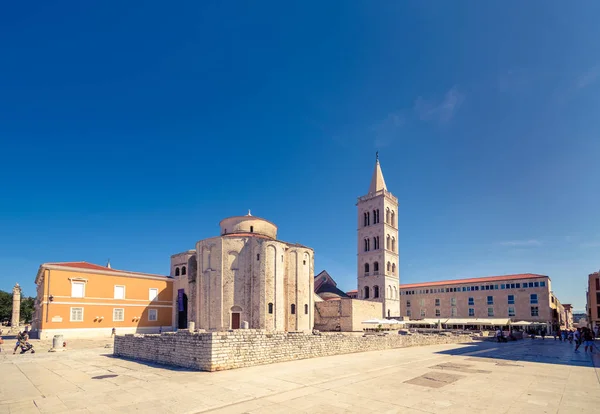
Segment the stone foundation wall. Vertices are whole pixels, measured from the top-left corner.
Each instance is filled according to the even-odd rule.
[[[210,332],[192,333],[180,330],[176,333],[164,333],[160,335],[132,335],[116,336],[114,342],[114,355],[127,358],[183,367],[205,371],[216,371],[278,362],[343,354],[415,346],[471,342],[471,337],[466,335],[451,336],[437,335],[406,335],[390,334],[386,336],[336,333],[316,335],[291,332],[270,332],[262,330],[238,330],[230,332]]]

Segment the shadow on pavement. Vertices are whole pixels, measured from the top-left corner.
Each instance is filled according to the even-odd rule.
[[[503,361],[540,363],[587,367],[600,367],[600,350],[597,342],[593,353],[585,353],[583,345],[579,348],[579,352],[574,352],[575,345],[551,339],[525,339],[513,342],[503,343],[488,341],[474,343],[458,348],[436,352],[439,354],[457,356],[470,357],[481,362],[497,363],[504,365]]]
[[[120,356],[116,356],[113,354],[102,354],[101,356],[108,358],[133,362],[150,367],[170,370],[171,371],[192,372],[196,372],[200,373],[204,371],[202,371],[183,367],[155,363],[154,362],[135,359],[122,357]]]

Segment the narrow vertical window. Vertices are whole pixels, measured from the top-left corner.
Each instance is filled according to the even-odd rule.
[[[273,303],[268,303],[268,312],[269,314],[273,314]]]
[[[180,275],[180,271],[179,267],[176,267],[175,270],[175,276],[179,276]]]
[[[291,304],[291,314],[295,314],[296,312],[296,306],[295,304]]]
[[[250,231],[252,234],[253,230],[253,226],[250,226]]]
[[[305,304],[304,306],[305,314],[308,314],[308,309],[309,311],[308,304]]]

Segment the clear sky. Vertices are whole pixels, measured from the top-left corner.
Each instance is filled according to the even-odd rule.
[[[38,267],[42,262],[83,260],[104,265],[109,257],[114,268],[168,274],[170,255],[192,248],[197,240],[217,235],[221,218],[251,212],[278,224],[280,239],[314,247],[316,272],[326,269],[343,289],[356,289],[356,198],[367,192],[377,149],[389,190],[399,198],[401,283],[526,272],[549,274],[559,300],[583,310],[587,275],[600,268],[600,2],[569,3],[554,1],[414,1],[190,2],[32,1],[4,3],[0,17],[0,289],[8,290],[17,280],[31,296]]]

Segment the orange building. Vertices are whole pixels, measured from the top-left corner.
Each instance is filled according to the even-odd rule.
[[[118,270],[85,262],[65,262],[63,263],[45,263],[40,266],[35,281],[37,288],[36,308],[32,324],[32,334],[41,339],[48,339],[58,334],[68,337],[110,337],[114,327],[117,334],[132,333],[151,333],[172,330],[173,300],[172,279],[165,276]]]

